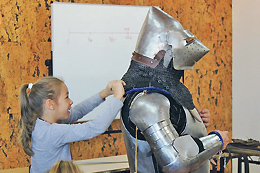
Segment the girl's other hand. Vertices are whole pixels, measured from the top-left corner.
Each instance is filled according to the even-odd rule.
[[[210,125],[210,115],[211,117],[210,112],[208,109],[204,109],[200,111],[199,110],[199,114],[201,117],[206,128],[207,127]]]

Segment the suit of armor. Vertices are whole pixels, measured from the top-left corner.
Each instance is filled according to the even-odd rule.
[[[158,172],[174,173],[181,172],[210,172],[209,163],[208,159],[221,150],[223,143],[221,136],[216,132],[208,135],[205,127],[192,101],[192,96],[189,91],[180,81],[185,69],[189,69],[209,51],[207,47],[201,43],[198,39],[187,30],[184,30],[181,24],[171,16],[160,9],[155,7],[151,7],[141,30],[129,69],[124,75],[122,79],[126,82],[126,98],[121,112],[122,128],[131,172],[153,173]]]

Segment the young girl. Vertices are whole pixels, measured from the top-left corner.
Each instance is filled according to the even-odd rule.
[[[45,77],[40,79],[34,84],[25,84],[20,87],[20,103],[21,113],[22,131],[21,138],[24,151],[31,157],[31,173],[38,173],[45,172],[51,168],[58,160],[71,160],[70,146],[69,143],[74,141],[85,140],[97,136],[105,131],[111,123],[123,105],[121,99],[124,94],[124,88],[125,82],[120,80],[109,82],[105,89],[79,104],[71,108],[73,103],[69,96],[68,88],[66,86],[63,81],[54,77]],[[80,124],[68,124],[81,118],[102,103],[103,102],[105,109],[92,121]],[[108,96],[113,94],[115,96],[104,101],[104,99]]]

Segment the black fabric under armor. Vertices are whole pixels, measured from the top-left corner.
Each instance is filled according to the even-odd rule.
[[[172,62],[168,63],[171,64],[166,68],[163,64],[163,59],[162,59],[157,67],[153,68],[147,66],[143,64],[139,63],[135,61],[131,61],[131,63],[127,71],[122,78],[122,80],[126,82],[125,90],[128,91],[134,88],[137,88],[153,86],[156,87],[161,88],[171,93],[171,95],[176,102],[186,108],[191,110],[195,108],[193,101],[192,96],[188,89],[180,82],[180,79],[183,75],[184,71],[182,70],[175,70],[173,67]]]

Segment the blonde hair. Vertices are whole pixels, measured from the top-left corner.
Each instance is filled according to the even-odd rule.
[[[46,172],[48,173],[82,173],[84,172],[80,170],[78,166],[71,161],[65,161],[59,160],[61,161],[56,162],[53,166],[49,171]]]
[[[56,101],[60,93],[61,83],[62,85],[63,81],[57,78],[53,77],[43,77],[33,84],[29,93],[29,97],[27,94],[27,89],[29,85],[30,84],[23,84],[20,88],[19,96],[20,98],[21,120],[21,142],[23,146],[24,152],[30,156],[34,155],[30,145],[32,132],[33,130],[36,119],[37,118],[41,117],[43,113],[43,108],[44,102],[48,99],[50,99]]]

